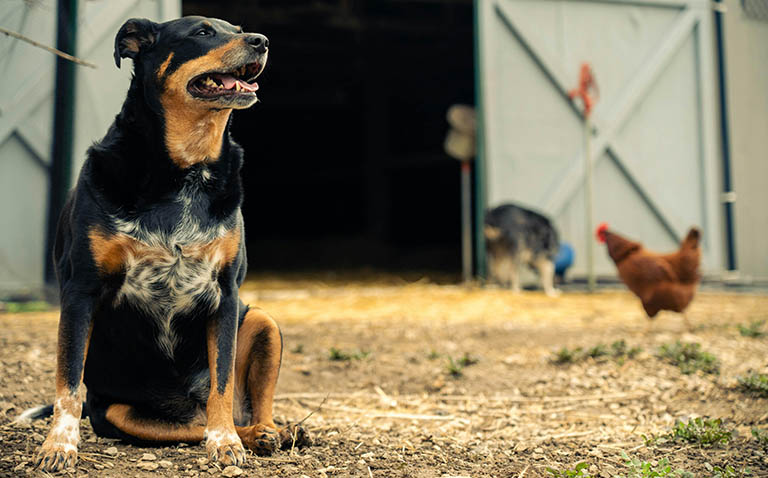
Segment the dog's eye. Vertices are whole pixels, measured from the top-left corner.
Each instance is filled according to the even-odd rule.
[[[194,34],[197,36],[208,36],[212,35],[212,32],[206,29],[201,29]]]

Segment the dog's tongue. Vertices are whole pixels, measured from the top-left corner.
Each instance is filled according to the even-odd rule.
[[[235,84],[239,83],[240,87],[245,90],[251,92],[255,92],[258,88],[258,84],[255,82],[252,84],[246,82],[238,79],[230,75],[216,74],[216,78],[220,80],[226,89],[230,89],[234,88]]]

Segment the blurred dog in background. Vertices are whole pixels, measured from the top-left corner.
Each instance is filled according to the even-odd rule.
[[[555,260],[559,246],[558,233],[548,218],[536,212],[511,204],[504,204],[486,211],[484,229],[491,279],[506,287],[511,287],[514,292],[520,292],[520,274],[522,265],[527,265],[537,272],[540,278],[542,287],[547,295],[552,297],[560,295],[560,291],[554,288]]]

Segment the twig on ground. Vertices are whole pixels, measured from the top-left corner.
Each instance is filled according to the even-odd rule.
[[[254,458],[258,461],[264,461],[276,463],[290,463],[295,464],[300,462],[296,459],[285,459],[281,458],[261,457],[256,457]]]
[[[78,453],[78,456],[89,456],[107,458],[114,459],[117,457],[110,455],[104,454],[96,452],[82,452],[82,451]]]
[[[377,394],[379,395],[381,402],[388,406],[393,407],[397,406],[397,401],[393,399],[386,394],[381,387],[377,385],[374,389]]]
[[[85,454],[81,453],[79,455],[80,459],[103,466],[106,468],[111,468],[115,465],[109,462],[103,462],[89,457],[84,455]]]
[[[52,47],[40,43],[17,32],[0,27],[0,32],[6,35],[28,43],[36,47],[43,49],[60,57],[80,65],[96,69],[97,65],[68,54]]]
[[[315,413],[320,411],[323,406],[328,399],[330,395],[330,393],[328,393],[319,405],[301,420],[296,424],[296,426],[300,426]]]

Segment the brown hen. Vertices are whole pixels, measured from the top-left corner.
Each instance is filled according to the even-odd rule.
[[[631,241],[609,230],[607,224],[601,224],[596,231],[597,239],[606,244],[608,253],[617,266],[619,277],[633,293],[639,297],[649,318],[654,318],[661,309],[683,313],[692,300],[700,279],[699,271],[700,259],[700,231],[694,227],[689,230],[678,251],[667,254],[660,254],[646,250],[641,243]],[[690,326],[684,314],[685,323]]]

